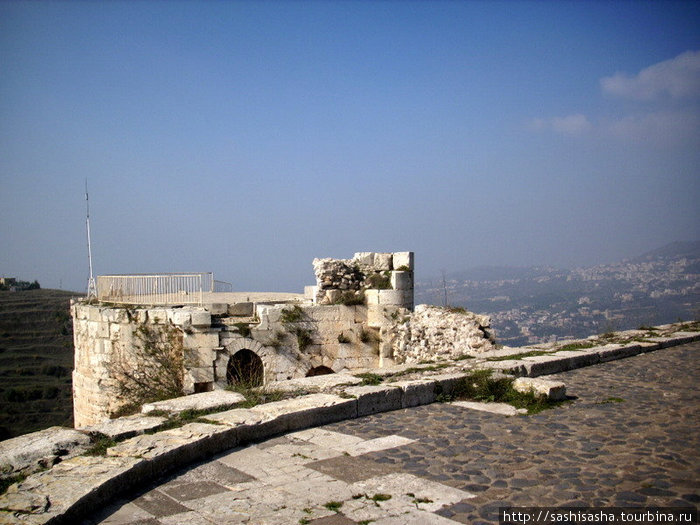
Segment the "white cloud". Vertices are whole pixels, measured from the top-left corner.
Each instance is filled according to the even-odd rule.
[[[590,130],[592,125],[586,116],[581,114],[576,114],[563,117],[554,117],[545,119],[537,118],[532,121],[532,127],[537,130],[550,130],[567,135],[580,135]]]
[[[666,146],[673,144],[700,144],[700,117],[697,113],[686,112],[660,111],[628,115],[619,119],[606,121],[601,124],[601,130],[605,135],[614,137],[626,141],[643,142]]]
[[[614,95],[642,100],[650,100],[667,94],[673,98],[689,98],[700,97],[700,51],[688,51],[672,59],[654,64],[642,70],[635,76],[630,76],[624,73],[617,73],[610,77],[604,77],[600,81],[603,91]]]
[[[531,121],[531,128],[540,131],[550,131],[571,136],[594,136],[605,140],[614,139],[622,142],[644,144],[651,147],[694,146],[700,144],[700,113],[697,99],[700,99],[700,51],[688,51],[672,59],[657,63],[643,69],[633,77],[620,72],[600,80],[603,92],[639,101],[655,101],[654,106],[637,104],[635,110],[626,104],[626,111],[619,116],[601,115],[592,121],[585,115],[578,113],[562,117],[536,118]]]

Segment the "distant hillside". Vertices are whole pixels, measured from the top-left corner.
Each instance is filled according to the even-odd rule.
[[[52,290],[35,289],[19,291],[0,291],[0,440],[56,425],[72,425],[72,401],[71,374],[73,367],[73,353],[72,324],[69,307],[70,298],[79,295],[71,292]]]
[[[585,337],[611,330],[620,330],[675,322],[679,320],[696,320],[700,314],[700,242],[676,242],[628,260],[617,263],[570,270],[545,267],[506,268],[502,267],[483,267],[447,275],[445,287],[441,277],[416,283],[416,303],[442,304],[446,293],[448,303],[491,316],[497,339],[501,343],[513,346],[543,342],[572,337]]]
[[[700,259],[700,241],[694,242],[674,242],[655,250],[648,252],[628,261],[630,262],[642,262],[657,259],[678,259],[685,258]]]

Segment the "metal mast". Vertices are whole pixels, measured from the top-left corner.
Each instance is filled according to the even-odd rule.
[[[87,296],[88,300],[92,298],[97,298],[97,288],[93,273],[91,250],[90,225],[89,216],[89,201],[87,183],[87,178],[85,181],[86,207],[87,212],[86,217],[87,245],[88,251],[89,275],[87,291]]]

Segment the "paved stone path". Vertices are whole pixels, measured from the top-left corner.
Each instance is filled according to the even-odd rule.
[[[700,441],[698,413],[700,395],[696,379],[700,377],[700,342],[555,375],[566,383],[572,402],[537,415],[509,417],[441,403],[341,422],[290,434],[244,448],[233,449],[205,463],[183,470],[127,500],[119,501],[84,523],[111,525],[297,524],[332,525],[371,523],[382,525],[480,523],[498,523],[498,506],[697,506],[700,501]]]

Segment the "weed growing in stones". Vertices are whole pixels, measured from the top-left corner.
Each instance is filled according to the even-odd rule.
[[[105,456],[107,449],[116,445],[116,441],[107,435],[98,432],[94,432],[89,435],[91,440],[92,446],[84,452],[84,455],[89,456]]]
[[[579,342],[575,343],[571,343],[563,346],[556,351],[573,351],[591,348],[595,347],[597,343],[591,342]]]
[[[304,312],[302,308],[297,305],[293,305],[292,307],[283,309],[281,313],[281,320],[282,324],[286,325],[303,321],[306,317]]]
[[[340,509],[343,505],[343,502],[339,501],[330,501],[326,503],[325,502],[324,507],[334,512],[338,513]]]
[[[515,360],[521,359],[525,357],[529,357],[546,355],[550,355],[551,352],[537,350],[530,351],[514,354],[504,356],[494,357],[488,358],[487,361],[498,362],[496,361]]]
[[[136,329],[134,334],[137,342],[129,356],[121,351],[111,366],[111,374],[115,379],[119,397],[125,401],[121,409],[113,415],[117,417],[137,412],[139,407],[146,403],[184,396],[184,372],[186,363],[182,332],[172,325],[153,325],[141,324]]]
[[[383,379],[380,375],[372,373],[362,373],[354,375],[362,380],[360,386],[374,385],[378,385],[382,383]]]
[[[547,396],[537,395],[532,392],[519,392],[512,387],[515,377],[492,377],[492,370],[476,370],[466,377],[457,382],[450,394],[438,393],[439,401],[470,400],[489,402],[502,402],[510,404],[516,408],[525,408],[530,415],[561,404],[564,402],[549,400]]]

